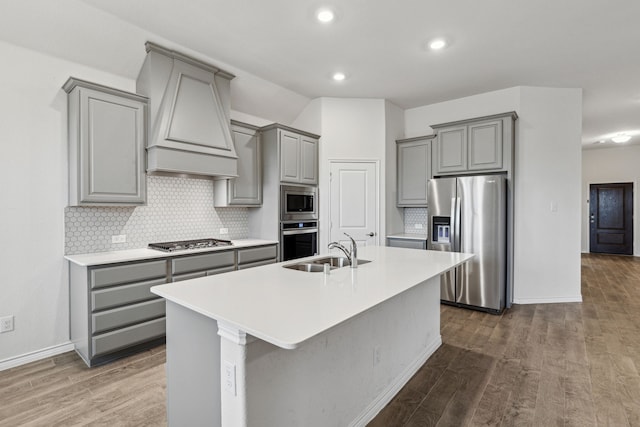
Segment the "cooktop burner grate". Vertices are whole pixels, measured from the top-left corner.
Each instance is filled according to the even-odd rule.
[[[170,252],[181,250],[196,249],[223,246],[231,246],[233,242],[227,240],[208,238],[206,239],[189,240],[157,243],[150,243],[147,248]]]

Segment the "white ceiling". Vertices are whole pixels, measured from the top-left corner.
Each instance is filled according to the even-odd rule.
[[[140,65],[140,55],[128,58],[126,45],[130,43],[106,15],[111,14],[139,28],[141,39],[151,33],[269,81],[309,98],[322,96],[386,98],[404,109],[515,86],[583,87],[583,144],[589,145],[623,131],[636,134],[632,141],[640,144],[640,2],[635,0],[549,0],[545,1],[413,0],[391,1],[373,0],[226,0],[24,0],[12,3],[10,14],[0,18],[0,38],[25,46],[46,51],[72,60],[78,33],[99,45],[101,38],[116,38],[123,50],[122,59],[114,72],[135,77]],[[314,12],[325,4],[335,8],[339,19],[329,25],[321,24],[314,19]],[[57,34],[44,39],[28,34],[20,20],[38,28],[55,25],[59,17]],[[445,36],[451,45],[439,53],[424,49],[425,42],[436,36]],[[344,71],[349,78],[341,83],[330,81],[330,75],[337,70]],[[94,65],[109,70],[113,64],[101,63],[102,53],[94,55]],[[84,15],[93,15],[92,21],[83,22]]]

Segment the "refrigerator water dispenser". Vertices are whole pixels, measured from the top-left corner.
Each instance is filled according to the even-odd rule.
[[[450,243],[450,217],[433,217],[432,241],[436,243]]]

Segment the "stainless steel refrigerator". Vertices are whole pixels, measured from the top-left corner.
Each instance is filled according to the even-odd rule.
[[[507,192],[506,177],[502,175],[487,175],[431,179],[428,183],[428,204],[429,222],[431,234],[427,248],[433,250],[472,253],[476,256],[468,262],[441,276],[441,300],[445,303],[476,308],[496,313],[501,312],[505,306],[507,278]]]

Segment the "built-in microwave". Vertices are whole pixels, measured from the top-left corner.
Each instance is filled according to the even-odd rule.
[[[313,220],[318,219],[317,202],[317,188],[306,186],[289,186],[281,185],[281,221]]]

